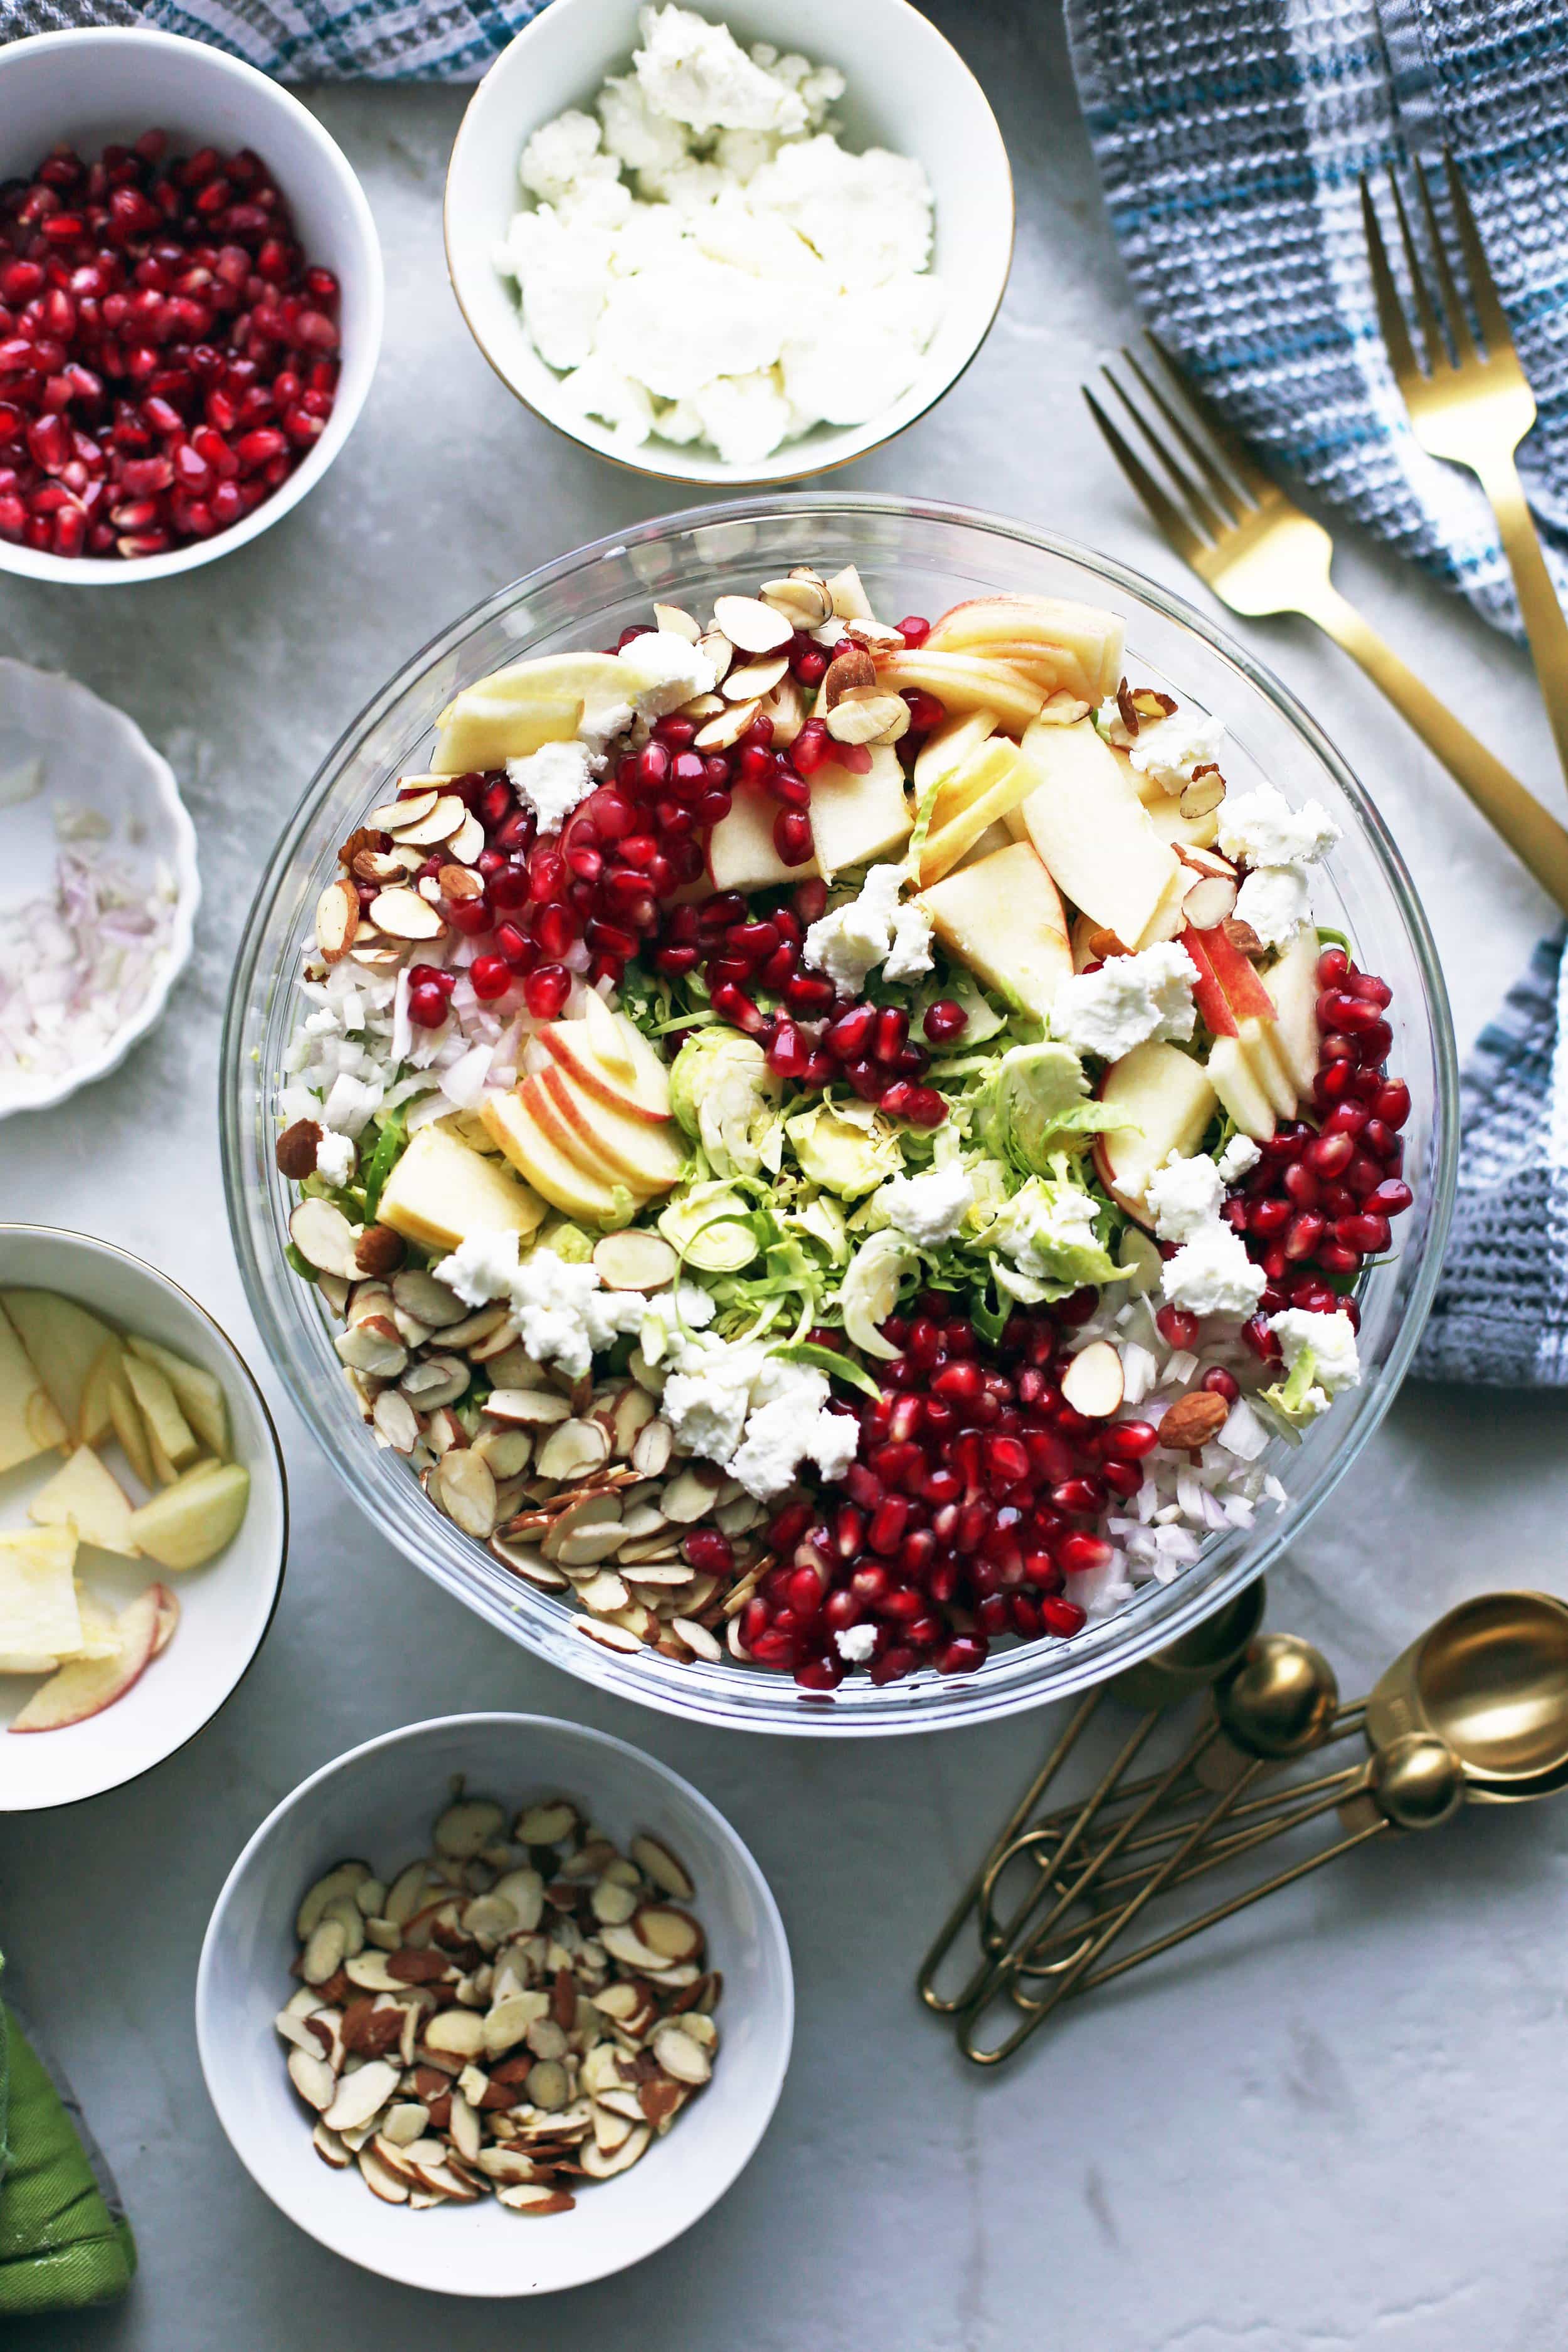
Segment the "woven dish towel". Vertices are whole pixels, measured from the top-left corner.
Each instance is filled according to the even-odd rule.
[[[89,24],[141,26],[205,40],[288,82],[349,79],[476,80],[545,0],[0,0],[0,41]]]
[[[1237,425],[1277,464],[1464,594],[1489,621],[1518,633],[1517,606],[1489,508],[1471,477],[1426,457],[1412,436],[1377,326],[1360,213],[1360,178],[1449,145],[1458,159],[1541,415],[1521,463],[1560,593],[1568,586],[1568,5],[1555,0],[1066,0],[1074,67],[1113,223],[1143,317]],[[1465,1077],[1460,1192],[1444,1276],[1415,1366],[1425,1375],[1519,1386],[1568,1382],[1568,968],[1561,933],[1544,944],[1479,1046]]]

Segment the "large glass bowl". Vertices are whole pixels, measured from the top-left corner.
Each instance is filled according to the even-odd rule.
[[[1457,1080],[1450,1016],[1431,936],[1400,856],[1370,797],[1314,722],[1280,685],[1199,614],[1137,575],[1071,544],[959,508],[874,495],[808,494],[705,506],[567,554],[485,601],[412,659],[362,713],[325,761],[279,844],[258,890],[232,983],[223,1044],[223,1145],[229,1213],[250,1302],[283,1381],[353,1497],[419,1568],[513,1639],[563,1668],[641,1704],[734,1728],[827,1736],[931,1729],[1003,1716],[1093,1685],[1176,1639],[1258,1576],[1295,1538],[1371,1437],[1406,1370],[1436,1281],[1456,1181]],[[1289,1501],[1277,1512],[1266,1502],[1255,1528],[1215,1538],[1199,1561],[1073,1639],[998,1650],[973,1675],[920,1678],[879,1688],[853,1676],[828,1700],[766,1671],[615,1654],[581,1636],[571,1608],[510,1576],[429,1504],[400,1458],[375,1447],[349,1390],[314,1292],[289,1270],[282,1253],[289,1190],[274,1166],[274,1103],[285,1047],[300,1013],[293,984],[340,843],[403,772],[427,767],[435,715],[461,687],[526,654],[607,644],[658,600],[701,610],[804,562],[826,572],[853,561],[879,614],[935,613],[972,593],[1034,590],[1111,606],[1126,617],[1130,673],[1222,715],[1230,737],[1225,767],[1233,790],[1268,778],[1295,803],[1311,794],[1328,806],[1344,831],[1320,886],[1319,914],[1352,935],[1361,961],[1392,985],[1393,1066],[1411,1087],[1405,1169],[1416,1202],[1398,1226],[1398,1255],[1373,1268],[1362,1297],[1363,1381],[1293,1446],[1272,1448]]]

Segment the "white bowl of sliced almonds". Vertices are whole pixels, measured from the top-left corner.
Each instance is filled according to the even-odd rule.
[[[0,1812],[68,1804],[121,1784],[183,1746],[213,1715],[242,1677],[268,1630],[280,1585],[287,1538],[287,1494],[278,1441],[261,1393],[234,1346],[198,1304],[156,1270],[108,1243],[55,1229],[0,1225]]]
[[[491,2297],[553,2292],[611,2274],[652,2253],[697,2221],[745,2168],[771,2118],[790,2054],[794,2002],[788,1948],[775,1903],[752,1857],[722,1818],[690,1785],[621,1740],[552,1718],[495,1714],[443,1718],[389,1733],[324,1766],[274,1811],[240,1855],[213,1912],[197,1975],[196,2020],[202,2066],[220,2122],[255,2180],[290,2219],[332,2250],[393,2280],[437,2292]]]

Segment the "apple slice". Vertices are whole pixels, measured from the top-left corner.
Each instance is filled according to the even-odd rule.
[[[1287,949],[1263,977],[1277,1008],[1277,1026],[1275,1041],[1300,1100],[1311,1100],[1319,1066],[1321,1035],[1316,1014],[1320,943],[1315,928],[1310,922],[1302,925]]]
[[[123,1362],[123,1372],[146,1429],[155,1468],[161,1452],[174,1473],[191,1465],[200,1451],[199,1442],[182,1413],[171,1385],[157,1367],[136,1356],[127,1355]]]
[[[1044,698],[1044,688],[1009,663],[980,655],[921,648],[881,656],[877,663],[878,682],[900,694],[917,688],[936,696],[951,714],[989,709],[1002,727],[1020,734],[1037,716]]]
[[[81,1646],[82,1628],[73,1574],[79,1540],[68,1527],[0,1531],[0,1672],[51,1671],[58,1659],[74,1654]]]
[[[211,1452],[222,1459],[228,1451],[227,1410],[224,1390],[216,1376],[154,1341],[133,1335],[128,1340],[129,1349],[162,1372],[196,1435]]]
[[[1005,822],[998,821],[987,825],[984,831],[968,847],[952,870],[970,865],[1005,850],[1014,845]]]
[[[684,1136],[672,1120],[658,1128],[625,1116],[620,1110],[583,1091],[558,1064],[523,1080],[518,1091],[527,1108],[558,1147],[614,1183],[624,1183],[646,1200],[674,1186],[685,1164],[688,1150]]]
[[[248,1507],[249,1475],[243,1465],[205,1465],[131,1515],[132,1534],[140,1549],[169,1570],[183,1570],[200,1566],[224,1549],[237,1530]]]
[[[33,1695],[9,1726],[11,1733],[26,1734],[68,1727],[100,1713],[132,1688],[157,1652],[160,1620],[159,1588],[154,1585],[132,1601],[115,1621],[116,1648],[111,1657],[74,1661],[63,1666]]]
[[[103,1323],[74,1300],[45,1290],[17,1289],[0,1291],[0,1305],[16,1330],[68,1433],[79,1443],[95,1444],[106,1433],[107,1422],[89,1431],[83,1423],[83,1399],[89,1373],[112,1335]]]
[[[159,1584],[152,1588],[156,1602],[158,1622],[153,1651],[154,1657],[161,1654],[172,1640],[181,1620],[181,1605],[173,1591],[164,1585]]]
[[[1068,900],[1136,948],[1182,872],[1173,850],[1156,835],[1145,810],[1108,748],[1086,718],[1071,726],[1031,725],[1024,739],[1022,751],[1039,776],[1039,785],[1008,815],[1009,829],[1032,844]]]
[[[620,1213],[624,1205],[610,1184],[592,1176],[545,1137],[515,1092],[489,1094],[482,1104],[480,1117],[487,1130],[512,1164],[544,1200],[575,1220],[598,1224],[626,1221]]]
[[[985,859],[958,867],[920,895],[943,948],[1016,1007],[1045,1022],[1059,984],[1073,971],[1066,919],[1054,882],[1029,844],[1014,844]]]
[[[1278,1045],[1278,1029],[1275,1022],[1265,1023],[1250,1017],[1238,1024],[1238,1037],[1242,1051],[1278,1118],[1289,1120],[1294,1118],[1297,1103],[1295,1084]]]
[[[863,774],[850,772],[830,757],[812,774],[810,816],[816,861],[815,867],[791,869],[792,880],[814,870],[830,881],[837,873],[889,856],[901,848],[912,829],[913,818],[907,798],[902,769],[896,751],[889,745],[870,746],[870,769]]]
[[[75,1655],[80,1658],[107,1658],[116,1654],[119,1646],[113,1612],[102,1605],[78,1579],[76,1588],[82,1633],[80,1647]]]
[[[1201,940],[1207,961],[1237,1020],[1253,1018],[1271,1023],[1276,1017],[1276,1005],[1248,958],[1234,943],[1222,925],[1194,934]]]
[[[121,1342],[113,1337],[104,1345],[90,1369],[83,1387],[78,1437],[81,1444],[99,1444],[113,1433],[110,1395],[114,1381],[120,1377]]]
[[[1128,1120],[1127,1126],[1110,1128],[1095,1137],[1094,1161],[1107,1190],[1120,1206],[1143,1224],[1151,1223],[1142,1203],[1148,1177],[1173,1153],[1185,1157],[1193,1154],[1218,1108],[1215,1089],[1204,1066],[1169,1043],[1149,1041],[1109,1066],[1098,1090],[1103,1102]]]
[[[51,1448],[63,1447],[68,1441],[68,1430],[4,1308],[0,1307],[0,1473],[8,1470]]]
[[[479,1233],[513,1232],[526,1237],[544,1220],[545,1203],[498,1160],[463,1142],[442,1123],[433,1123],[418,1129],[396,1163],[379,1200],[378,1219],[411,1241],[431,1250],[455,1251],[464,1239]]]
[[[70,1528],[81,1542],[129,1557],[139,1556],[130,1530],[132,1506],[122,1488],[90,1447],[79,1447],[28,1503],[28,1516],[38,1527]]]
[[[970,759],[943,789],[933,811],[931,826],[920,853],[920,878],[923,884],[934,882],[947,873],[991,824],[1003,821],[1035,787],[1035,771],[1017,747],[1006,738],[994,738]]]
[[[1206,1066],[1212,1085],[1221,1103],[1238,1129],[1258,1142],[1267,1141],[1276,1132],[1275,1111],[1247,1056],[1239,1035],[1218,1037],[1211,1048]]]
[[[595,1048],[591,1022],[561,1022],[546,1025],[536,1033],[539,1041],[582,1090],[623,1117],[657,1128],[670,1121],[668,1072],[650,1045],[628,1021],[606,1015],[624,1038],[627,1069],[615,1070]]]
[[[492,698],[470,688],[449,706],[441,724],[435,752],[437,766],[455,774],[503,768],[510,759],[526,757],[549,743],[574,740],[582,719],[582,705],[577,699],[558,698],[529,704]]]
[[[935,783],[954,774],[995,732],[997,722],[995,713],[983,709],[949,717],[929,734],[915,759],[912,781],[917,801]]]
[[[797,866],[787,866],[773,845],[773,824],[781,806],[759,787],[743,785],[734,790],[729,813],[710,830],[707,850],[708,872],[714,892],[738,891],[744,894],[785,886],[817,875],[816,856]]]
[[[588,1048],[609,1073],[629,1078],[634,1076],[638,1066],[630,1040],[640,1035],[634,1024],[615,1015],[596,989],[589,988],[584,992],[584,1017]]]
[[[1237,1034],[1237,1018],[1218,978],[1210,955],[1208,935],[1195,930],[1189,923],[1180,934],[1180,942],[1199,974],[1192,993],[1200,1017],[1215,1037]]]
[[[997,652],[1039,677],[1046,691],[1068,690],[1094,704],[1116,692],[1123,662],[1123,624],[1119,616],[1109,611],[1052,597],[998,595],[963,601],[946,611],[935,623],[926,641],[927,648]]]
[[[149,1489],[159,1482],[145,1427],[122,1372],[123,1354],[116,1342],[112,1374],[108,1388],[109,1406],[113,1432],[139,1482]]]

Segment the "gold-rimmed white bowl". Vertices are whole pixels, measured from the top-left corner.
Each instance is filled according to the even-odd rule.
[[[154,1580],[167,1582],[182,1607],[174,1638],[132,1686],[102,1711],[68,1727],[29,1736],[11,1736],[8,1726],[38,1685],[37,1676],[0,1675],[0,1813],[37,1811],[80,1801],[135,1780],[183,1747],[218,1712],[247,1673],[270,1626],[281,1588],[288,1541],[288,1498],[281,1447],[263,1394],[234,1342],[199,1303],[161,1271],[110,1242],[58,1228],[0,1223],[0,1291],[39,1287],[70,1297],[119,1329],[153,1339],[214,1374],[227,1399],[232,1457],[250,1472],[250,1495],[245,1519],[224,1552],[203,1567],[174,1574],[153,1562],[84,1549],[78,1570],[97,1599],[118,1610]],[[49,1454],[0,1475],[0,1527],[26,1526],[27,1498],[59,1465]]]
[[[448,273],[460,310],[484,357],[518,397],[552,427],[614,463],[654,478],[722,488],[802,480],[845,465],[889,441],[928,411],[954,383],[982,346],[1001,303],[1010,268],[1014,232],[1013,184],[1005,143],[983,89],[952,44],[905,0],[727,0],[702,12],[725,23],[743,45],[764,40],[843,71],[847,95],[833,110],[852,151],[881,145],[922,163],[934,195],[933,270],[943,289],[943,316],[910,391],[868,423],[847,426],[821,425],[752,466],[728,465],[710,450],[649,440],[636,447],[562,400],[561,376],[542,359],[523,329],[515,285],[495,268],[494,253],[524,200],[517,163],[532,131],[568,108],[588,109],[608,74],[626,70],[638,37],[639,0],[553,0],[500,55],[472,97],[455,142],[446,184],[445,233]]]

